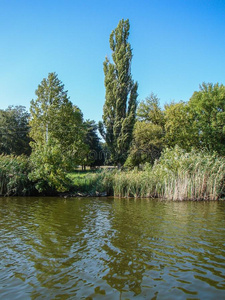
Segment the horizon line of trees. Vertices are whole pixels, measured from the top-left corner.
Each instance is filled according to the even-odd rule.
[[[200,91],[195,91],[189,101],[171,102],[160,109],[160,100],[153,92],[138,104],[135,119],[134,128],[129,129],[132,134],[132,139],[126,154],[129,159],[133,159],[136,153],[149,154],[153,159],[166,147],[173,147],[177,145],[189,152],[192,147],[199,149],[206,149],[211,152],[215,151],[220,155],[225,156],[225,86],[222,84],[203,83],[200,87]],[[9,106],[4,110],[0,108],[0,154],[17,156],[22,154],[30,156],[32,150],[31,146],[33,138],[31,132],[37,133],[35,128],[30,119],[31,115],[24,106]],[[76,126],[76,135],[79,128],[84,131],[83,142],[88,146],[88,152],[91,152],[92,159],[86,156],[80,159],[80,165],[94,166],[102,165],[103,161],[92,161],[100,158],[94,153],[110,153],[106,144],[100,142],[99,132],[99,125],[93,120],[83,120],[82,112],[76,106],[80,119]],[[53,112],[54,124],[51,120],[48,127],[42,124],[41,135],[43,141],[47,139],[46,132],[51,133],[51,127],[57,128],[56,116]],[[72,126],[67,126],[67,128],[61,129],[61,137],[66,133],[72,133]],[[140,163],[145,161],[145,157],[143,156]],[[57,77],[56,73],[49,73],[52,74]],[[59,136],[57,129],[55,134]],[[119,161],[116,157],[115,162]]]

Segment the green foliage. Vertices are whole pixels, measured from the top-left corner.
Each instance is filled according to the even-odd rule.
[[[137,166],[146,162],[153,164],[155,160],[159,158],[164,144],[164,123],[165,123],[163,111],[159,108],[159,100],[156,95],[152,94],[145,99],[147,100],[141,102],[138,107],[137,112],[137,119],[136,123],[134,127],[132,144],[129,152],[129,156],[124,166]]]
[[[114,171],[114,173],[110,172],[102,181],[104,185],[110,187],[113,191],[115,197],[156,197],[171,200],[217,200],[225,196],[225,159],[214,154],[210,154],[207,152],[199,152],[192,150],[189,154],[177,146],[173,149],[165,149],[161,157],[153,166],[146,164],[144,170],[133,169],[132,171]]]
[[[187,104],[183,102],[167,104],[162,112],[159,106],[159,100],[156,95],[152,94],[139,104],[137,111],[137,121],[134,129],[132,145],[130,149],[130,153],[125,165],[131,167],[148,162],[153,163],[154,159],[159,157],[163,148],[168,147],[174,148],[177,145],[186,151],[190,152],[193,147],[196,149],[206,149],[212,153],[215,151],[220,155],[225,155],[225,86],[217,84],[207,84],[203,83],[199,92],[195,92]]]
[[[159,125],[154,124],[143,121],[137,121],[134,128],[133,139],[132,145],[130,151],[128,159],[126,162],[125,166],[137,166],[146,162],[153,164],[155,160],[159,158],[163,147],[164,135],[163,128]]]
[[[0,110],[0,153],[10,155],[8,154],[19,155],[23,154],[30,155],[31,149],[29,145],[30,139],[28,135],[29,131],[28,120],[29,115],[24,106],[10,106],[5,110]]]
[[[32,165],[32,170],[30,174],[30,179],[36,182],[36,186],[39,191],[43,191],[46,187],[46,184],[57,191],[64,191],[68,188],[68,184],[66,176],[66,172],[73,170],[76,165],[82,163],[88,152],[88,146],[84,143],[85,132],[85,128],[81,111],[70,102],[63,85],[55,73],[49,73],[48,78],[43,80],[36,91],[37,99],[31,101],[31,105],[30,109],[31,113],[30,124],[31,128],[30,135],[34,142],[31,143],[32,151],[31,159]]]
[[[103,150],[100,141],[100,139],[97,133],[98,127],[94,120],[88,120],[84,123],[85,125],[86,131],[85,140],[85,144],[87,144],[89,148],[88,154],[86,160],[85,165],[88,165],[92,167],[104,165],[104,159]]]
[[[73,186],[72,188],[74,192],[85,192],[89,194],[89,195],[104,192],[106,192],[108,196],[113,194],[113,185],[114,177],[116,173],[116,170],[98,169],[100,170],[82,171],[77,171],[68,174],[68,178],[72,181]]]
[[[131,66],[132,52],[130,43],[128,41],[130,25],[128,20],[124,20],[122,19],[115,30],[113,30],[110,36],[110,47],[112,51],[112,58],[114,63],[111,63],[107,57],[104,63],[105,85],[106,91],[104,108],[103,109],[103,124],[100,124],[100,131],[106,141],[112,155],[112,157],[115,163],[124,163],[126,159],[128,150],[132,139],[132,133],[135,120],[137,101],[137,84],[132,80],[131,71]],[[106,133],[104,130],[105,127]]]
[[[166,106],[165,113],[165,118],[166,122],[165,127],[166,134],[165,139],[167,145],[174,147],[176,144],[190,152],[191,147],[201,148],[202,149],[206,148],[210,151],[217,151],[218,154],[225,155],[225,86],[217,84],[214,85],[210,83],[207,84],[203,83],[199,92],[195,92],[187,104],[181,102],[176,104],[174,103]]]
[[[34,190],[34,185],[30,182],[28,178],[28,174],[30,171],[29,159],[25,156],[2,155],[0,157],[0,195],[5,196],[23,196],[31,194]]]
[[[165,125],[164,112],[160,109],[160,105],[159,103],[160,99],[153,93],[152,93],[143,101],[141,101],[138,107],[137,112],[137,118],[139,121],[143,121],[155,124],[156,125],[158,125],[162,127]]]
[[[97,177],[100,171],[96,171],[90,170],[88,171],[76,171],[67,175],[69,179],[70,179],[72,183],[73,191],[78,192],[85,192],[90,193],[94,192],[98,190]]]
[[[225,86],[223,85],[208,83],[209,84],[203,83],[200,87],[200,91],[194,93],[189,102],[189,106],[194,118],[198,132],[198,141],[200,147],[205,147],[211,151],[217,151],[220,155],[225,155],[225,91]]]
[[[67,171],[72,170],[67,166],[74,166],[72,159],[69,163],[70,153],[63,152],[59,144],[55,143],[51,144],[50,140],[47,145],[39,145],[35,148],[36,144],[33,144],[33,149],[32,153],[30,157],[32,170],[29,174],[29,179],[35,183],[35,188],[40,192],[46,192],[53,193],[57,191],[63,192],[68,191],[71,185],[71,181],[67,177]]]
[[[194,117],[189,107],[188,103],[180,102],[178,103],[173,103],[165,106],[165,142],[166,146],[170,147],[174,147],[176,145],[188,151],[193,147],[198,147],[198,132],[196,124],[197,122]]]

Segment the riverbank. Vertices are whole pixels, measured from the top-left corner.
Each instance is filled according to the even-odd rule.
[[[83,192],[90,192],[90,194],[97,192],[121,198],[127,198],[131,197],[138,198],[160,198],[168,200],[218,200],[225,197],[225,161],[223,157],[219,157],[215,154],[211,154],[204,152],[193,151],[188,153],[177,147],[171,150],[169,149],[165,150],[160,159],[153,166],[146,164],[142,169],[124,170],[105,170],[95,173],[85,175],[83,179],[76,175],[72,175],[77,186],[79,186],[79,181]]]
[[[117,170],[117,169],[80,172],[78,171],[67,174],[67,184],[64,191],[57,191],[46,182],[45,187],[40,194],[36,188],[39,182],[33,182],[29,179],[30,165],[27,157],[0,156],[0,195],[4,196],[59,195],[65,197],[90,197],[113,196],[121,198],[160,198],[168,200],[217,200],[225,198],[225,159],[214,154],[203,152],[192,151],[187,153],[177,146],[173,149],[168,149],[164,151],[161,157],[153,166],[146,164],[141,168]],[[42,183],[45,181],[43,177]]]

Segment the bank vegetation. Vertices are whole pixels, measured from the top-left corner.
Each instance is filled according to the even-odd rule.
[[[112,58],[107,57],[103,64],[106,94],[102,120],[98,124],[91,120],[85,120],[79,107],[72,102],[64,85],[55,72],[50,73],[40,83],[35,92],[36,98],[31,101],[29,114],[23,106],[9,107],[5,110],[0,109],[0,196],[20,195],[82,195],[112,195],[116,197],[136,197],[161,198],[171,200],[216,200],[224,198],[225,156],[225,85],[217,83],[203,83],[187,102],[181,101],[177,103],[173,102],[162,106],[159,97],[153,93],[138,103],[138,84],[132,77],[131,70],[133,51],[129,41],[130,20],[121,20],[116,29],[112,31],[109,40]],[[93,169],[105,165],[115,166],[114,170],[100,170],[84,173],[87,166]],[[78,166],[82,168],[83,172],[76,172]],[[104,141],[100,140],[99,133]]]

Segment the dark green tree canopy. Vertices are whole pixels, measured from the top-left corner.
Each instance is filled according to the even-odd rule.
[[[123,163],[126,159],[132,138],[133,128],[135,121],[137,102],[137,82],[134,82],[131,75],[131,68],[132,52],[130,43],[128,41],[130,25],[128,20],[124,20],[122,19],[115,30],[113,30],[110,36],[110,47],[112,51],[113,64],[107,57],[104,63],[105,85],[106,92],[105,97],[105,103],[103,109],[103,124],[100,124],[100,131],[104,138],[112,154],[112,157],[115,163]]]
[[[200,147],[204,147],[211,151],[217,151],[221,155],[225,155],[225,87],[223,84],[219,85],[218,83],[213,85],[212,83],[203,83],[200,87],[200,91],[196,91],[193,95],[189,101],[189,106],[196,124],[197,132],[198,130],[198,142]]]
[[[89,149],[87,157],[87,163],[85,163],[91,167],[92,167],[104,165],[104,155],[102,147],[100,141],[100,139],[97,132],[98,132],[98,127],[94,120],[86,120],[84,123],[86,128],[85,143],[88,145]]]
[[[8,154],[19,155],[24,154],[28,155],[31,153],[31,149],[29,145],[30,141],[29,134],[29,127],[28,122],[29,114],[26,110],[24,106],[10,106],[5,110],[0,110],[0,153],[4,154]]]

